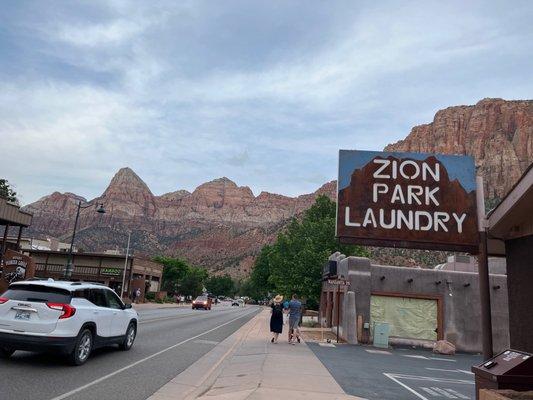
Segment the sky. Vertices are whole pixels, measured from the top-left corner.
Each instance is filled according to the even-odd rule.
[[[157,195],[181,189],[191,190],[203,183],[224,175],[257,194],[266,191],[293,196],[314,191],[326,182],[336,178],[338,149],[380,150],[386,145],[404,138],[415,125],[431,122],[435,112],[450,105],[473,104],[484,98],[533,99],[533,3],[529,1],[280,1],[272,0],[214,1],[37,1],[4,0],[0,12],[0,177],[10,180],[24,205],[55,191],[73,192],[91,199],[101,194],[118,168],[130,166]]]

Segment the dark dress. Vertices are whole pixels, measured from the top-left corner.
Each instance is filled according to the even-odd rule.
[[[275,303],[271,305],[272,311],[271,317],[270,320],[270,331],[274,333],[282,333],[283,321],[283,308],[282,304],[277,304]]]

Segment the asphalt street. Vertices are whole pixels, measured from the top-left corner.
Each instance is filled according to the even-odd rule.
[[[316,343],[310,343],[309,346],[345,391],[346,393],[372,400],[412,400],[475,399],[474,375],[470,371],[470,367],[475,364],[479,364],[482,360],[481,356],[466,354],[459,354],[452,356],[437,355],[425,350],[399,349],[379,349],[368,346],[360,346],[340,344],[335,347],[320,346]]]
[[[8,360],[0,360],[0,400],[14,400],[105,399],[144,400],[239,328],[259,312],[259,307],[251,306],[240,308],[228,306],[215,306],[211,311],[193,310],[186,308],[171,308],[139,311],[140,321],[138,335],[131,351],[123,352],[114,347],[105,348],[96,350],[84,366],[76,367],[70,366],[59,356],[18,351]]]

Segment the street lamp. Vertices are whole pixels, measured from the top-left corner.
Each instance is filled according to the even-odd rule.
[[[78,200],[77,210],[73,232],[70,246],[69,251],[67,264],[64,271],[64,279],[70,279],[72,275],[73,270],[73,266],[72,261],[73,255],[72,255],[77,226],[81,208],[84,209],[94,206],[90,202],[86,205],[82,207],[82,200]],[[106,212],[103,203],[99,203],[96,208],[96,213],[102,214]]]

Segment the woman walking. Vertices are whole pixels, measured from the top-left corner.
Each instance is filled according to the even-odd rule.
[[[271,341],[273,343],[278,343],[278,336],[282,333],[283,321],[283,307],[282,302],[284,297],[278,294],[273,300],[271,307],[270,330],[273,334]]]

